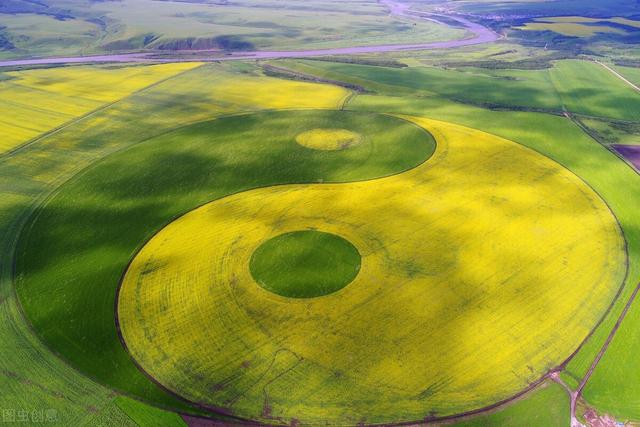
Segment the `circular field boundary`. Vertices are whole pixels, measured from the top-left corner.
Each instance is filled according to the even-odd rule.
[[[280,296],[295,299],[301,299],[318,298],[332,294],[339,291],[352,283],[360,271],[362,261],[360,252],[354,244],[340,235],[312,229],[306,229],[287,232],[273,237],[262,242],[253,252],[249,261],[249,267],[252,277],[257,285],[270,292]],[[266,255],[270,255],[274,249],[277,251],[282,242],[295,242],[300,238],[322,239],[327,243],[333,243],[333,248],[342,251],[342,255],[350,256],[352,262],[343,263],[351,271],[341,271],[341,275],[333,280],[324,283],[327,287],[315,285],[310,288],[308,292],[300,292],[299,284],[292,289],[278,277],[265,278],[264,274],[280,263],[265,265],[261,260]],[[323,252],[319,256],[326,255],[329,251],[324,247],[309,245],[310,242],[306,242],[299,252],[308,251],[310,247]],[[325,265],[323,276],[327,275],[327,269],[337,269],[337,264]],[[290,256],[297,251],[288,250],[286,255]],[[320,273],[316,268],[312,268],[314,274]]]
[[[630,268],[629,262],[628,243],[620,222],[606,199],[588,182],[561,162],[547,155],[536,149],[515,141],[484,131],[457,124],[455,125],[476,130],[503,139],[546,158],[555,163],[575,177],[592,191],[606,206],[609,212],[615,220],[619,234],[624,241],[625,273],[622,282],[610,304],[596,324],[589,332],[577,348],[563,361],[528,386],[510,397],[486,406],[456,414],[444,416],[427,416],[419,420],[390,423],[370,423],[365,425],[371,427],[407,427],[423,423],[444,422],[467,419],[485,413],[489,413],[513,402],[520,400],[526,395],[532,392],[551,377],[555,373],[563,371],[567,365],[585,345],[609,315],[620,297],[626,285]],[[269,424],[235,415],[227,409],[204,404],[187,399],[163,385],[138,364],[129,351],[122,334],[117,313],[120,292],[126,272],[135,258],[143,247],[165,227],[163,227],[151,236],[132,256],[118,284],[114,310],[118,336],[122,345],[138,368],[153,382],[167,393],[191,405],[209,412],[213,415],[220,415],[234,418],[246,425],[251,426],[282,427],[283,424]],[[371,113],[397,118],[415,126],[428,133],[435,140],[435,149],[431,156],[412,168],[399,172],[376,178],[357,181],[322,183],[314,183],[314,185],[337,184],[373,181],[401,174],[419,167],[431,159],[437,151],[438,141],[429,130],[412,121],[411,117],[422,118],[422,116],[388,113]],[[210,201],[193,208],[189,211],[177,216],[165,226],[185,215],[210,203]],[[244,192],[267,187],[257,187],[226,195],[218,200]],[[290,183],[273,185],[268,187],[276,187],[288,185],[304,185],[309,183]],[[236,116],[250,115],[255,113],[231,115]],[[357,110],[343,110],[347,111],[360,112]],[[215,419],[204,417],[204,419]]]
[[[533,152],[549,160],[568,172],[589,188],[606,206],[609,212],[615,220],[619,234],[622,238],[624,243],[625,272],[622,282],[610,304],[596,324],[576,349],[563,361],[525,388],[510,397],[486,406],[456,414],[444,416],[427,416],[418,420],[387,423],[371,423],[365,425],[373,427],[397,426],[398,427],[411,426],[422,423],[443,422],[465,419],[484,413],[490,412],[510,403],[517,401],[533,391],[550,378],[552,374],[563,371],[566,366],[583,347],[611,312],[626,285],[629,272],[629,265],[628,242],[618,219],[611,207],[601,194],[588,182],[561,162],[535,149],[518,142],[488,132],[477,130],[484,133],[495,136],[520,146],[525,150]],[[181,396],[175,392],[166,388],[138,364],[128,350],[118,321],[117,310],[120,291],[124,277],[124,273],[118,287],[118,293],[116,299],[116,321],[118,325],[118,334],[125,349],[139,369],[155,383],[163,389],[180,399],[216,414],[234,417],[241,421],[246,425],[253,425],[277,427],[283,424],[269,424],[233,415],[229,410],[192,401]],[[412,121],[409,115],[388,113],[373,113],[398,118],[418,127],[431,135],[435,142],[435,149],[431,156],[412,168],[399,172],[376,178],[357,181],[332,182],[329,184],[336,184],[373,181],[401,174],[421,166],[432,158],[437,151],[438,141],[427,129]],[[240,193],[266,187],[258,187],[227,195],[217,200],[223,199]],[[309,183],[290,183],[273,185],[267,187],[277,187],[287,185],[304,185]],[[209,203],[207,202],[175,218],[175,220]],[[137,250],[129,264],[125,273],[139,252]],[[146,245],[157,233],[147,239]],[[474,129],[463,125],[457,125],[465,128]],[[314,183],[314,185],[322,185],[327,183]],[[346,110],[357,112],[357,110]]]
[[[402,120],[421,129],[433,137],[429,131],[413,122],[407,117],[428,118],[427,116],[412,116],[407,114],[386,112],[382,113],[345,109],[319,108],[283,108],[239,112],[191,122],[167,130],[141,140],[131,145],[110,152],[63,180],[48,194],[42,197],[25,217],[16,236],[16,243],[13,253],[12,265],[13,289],[17,307],[26,324],[39,340],[45,348],[67,365],[89,379],[105,387],[146,404],[166,410],[207,420],[218,421],[214,415],[232,418],[237,425],[282,427],[282,424],[266,424],[234,415],[224,408],[217,408],[188,400],[163,386],[139,366],[128,350],[122,336],[117,314],[115,320],[117,334],[121,344],[137,368],[152,382],[167,394],[197,410],[211,413],[211,418],[199,413],[187,413],[170,406],[149,401],[140,396],[109,385],[80,369],[63,355],[52,347],[42,337],[27,315],[17,291],[17,262],[19,249],[33,219],[38,217],[49,201],[59,193],[64,186],[78,179],[91,169],[113,156],[127,151],[156,138],[173,133],[194,125],[216,121],[225,118],[247,116],[260,113],[295,111],[340,111],[387,116]],[[566,366],[584,346],[611,313],[627,285],[630,266],[629,261],[628,242],[620,221],[606,199],[585,179],[561,162],[537,149],[528,146],[522,143],[461,124],[441,121],[472,129],[504,139],[551,160],[576,177],[597,195],[607,207],[616,222],[620,235],[623,239],[626,262],[626,272],[618,291],[601,318],[573,353],[562,362],[530,385],[511,397],[486,406],[461,413],[440,417],[426,417],[420,420],[392,423],[366,424],[370,426],[410,426],[427,422],[451,421],[469,418],[485,413],[489,413],[520,399],[537,388],[553,374],[563,371]],[[122,282],[122,277],[116,289],[114,312],[117,313],[118,299]],[[284,185],[304,185],[308,182],[294,183],[270,185],[269,188]],[[144,245],[135,251],[125,269],[127,271],[133,259]],[[159,231],[171,222],[190,212],[191,210],[169,220]],[[406,172],[412,169],[371,179],[375,180]],[[418,167],[430,159],[431,156],[413,168]],[[333,182],[330,184],[368,181]],[[438,141],[434,137],[436,150]],[[154,233],[147,241],[154,237],[158,233]],[[207,202],[192,209],[204,206]],[[265,187],[256,187],[245,191]]]
[[[264,186],[257,186],[230,193],[220,198],[204,202],[167,220],[141,244],[133,252],[124,268],[117,285],[113,310],[116,330],[120,344],[139,371],[159,388],[172,397],[193,407],[212,414],[232,418],[242,422],[246,425],[257,426],[281,427],[283,424],[267,424],[234,414],[226,408],[209,405],[187,399],[164,385],[142,367],[130,352],[123,335],[118,314],[120,295],[125,276],[131,265],[142,249],[171,223],[212,202],[234,196],[249,191],[267,188],[283,187],[293,185],[323,185],[346,184],[375,181],[406,173],[422,166],[431,160],[437,152],[439,142],[429,130],[400,115],[388,113],[338,109],[309,109],[280,109],[253,111],[227,115],[187,124],[148,138],[132,146],[111,154],[90,165],[83,171],[60,186],[51,197],[58,193],[66,183],[79,177],[85,172],[102,162],[112,155],[132,149],[142,143],[147,143],[156,138],[180,131],[194,125],[214,122],[225,118],[249,116],[269,112],[328,111],[352,113],[373,116],[384,116],[392,118],[414,127],[429,137],[433,145],[431,153],[420,162],[404,170],[365,179],[349,181],[338,180],[329,182],[290,182]],[[380,425],[383,426],[396,425],[400,426],[405,424],[387,424]],[[135,398],[140,396],[127,394]],[[150,405],[155,404],[142,400]],[[73,363],[67,362],[73,367]],[[93,380],[102,384],[99,380]],[[216,419],[204,417],[204,419]]]

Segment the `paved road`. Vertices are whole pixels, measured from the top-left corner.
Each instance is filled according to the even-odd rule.
[[[415,50],[447,49],[493,42],[500,37],[490,29],[459,16],[451,15],[441,15],[410,11],[408,5],[392,0],[383,0],[382,3],[389,8],[391,14],[408,18],[435,21],[445,18],[459,22],[472,36],[466,39],[437,42],[409,44],[395,44],[307,50],[289,51],[246,51],[223,54],[219,52],[212,52],[186,57],[180,55],[188,52],[174,52],[175,56],[157,56],[157,52],[73,57],[60,57],[25,59],[0,61],[0,67],[86,63],[133,62],[219,61],[258,59],[298,58],[325,56],[393,52]]]

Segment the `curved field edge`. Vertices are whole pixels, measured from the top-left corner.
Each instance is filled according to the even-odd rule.
[[[361,269],[361,255],[352,243],[340,236],[312,230],[283,233],[261,244],[250,257],[249,269],[254,280],[263,288],[278,295],[295,298],[311,298],[330,294],[338,291],[351,283]]]
[[[41,202],[45,194],[65,179],[52,173],[46,180],[38,170],[51,172],[54,167],[46,158],[39,156],[40,162],[35,163],[27,157],[22,157],[17,154],[0,159],[0,174],[2,178],[0,188],[0,250],[2,254],[0,265],[0,336],[3,343],[0,360],[0,406],[5,411],[27,413],[30,419],[44,419],[52,425],[86,425],[95,412],[110,404],[114,397],[112,392],[82,376],[53,356],[25,323],[13,290],[13,253],[19,231],[35,205]],[[58,172],[63,169],[74,170],[80,162],[65,164],[69,159],[69,155],[60,157]],[[49,150],[30,150],[31,155]],[[22,120],[32,120],[32,116],[24,116]]]
[[[49,283],[73,282],[58,293],[49,288],[48,297],[43,299],[36,293],[21,292],[24,279],[20,263],[28,258],[18,257],[18,292],[29,316],[49,344],[91,377],[159,404],[170,405],[171,400],[152,392],[156,386],[140,373],[121,346],[115,328],[114,311],[116,285],[132,254],[158,229],[181,213],[212,199],[249,188],[288,182],[343,181],[388,175],[414,166],[433,154],[433,138],[421,128],[400,119],[377,115],[376,123],[371,124],[371,114],[322,110],[312,111],[305,110],[238,115],[185,127],[146,142],[123,153],[131,162],[118,164],[119,155],[108,157],[84,171],[59,190],[33,218],[35,222],[46,214],[54,221],[53,227],[41,231],[41,239],[34,240],[30,253],[45,263],[50,262],[49,270],[30,270],[45,293]],[[373,140],[347,151],[326,153],[307,149],[296,144],[292,135],[289,144],[274,146],[279,137],[280,125],[303,129],[309,121],[315,127],[323,122],[335,122],[337,115]],[[219,138],[219,144],[211,144],[211,128],[236,137]],[[68,241],[69,249],[60,253],[47,245]],[[138,165],[147,164],[154,178],[139,175]],[[391,145],[384,140],[386,135],[399,137],[404,143]],[[271,137],[271,145],[256,147],[257,135],[263,139]],[[56,218],[62,218],[73,231],[55,227]],[[20,254],[29,240],[30,226],[24,230]],[[93,171],[103,172],[96,181],[82,180]],[[266,133],[265,124],[271,116],[271,134]],[[375,139],[387,149],[372,156],[379,148]],[[91,283],[95,290],[82,287],[83,283]],[[172,165],[170,173],[165,169],[169,160]],[[143,185],[131,188],[136,179]],[[74,223],[87,226],[74,228]],[[61,203],[54,205],[61,194]]]
[[[54,174],[67,176],[108,153],[185,122],[227,112],[231,109],[282,108],[282,101],[264,103],[256,97],[243,95],[241,90],[228,90],[226,83],[232,75],[228,70],[217,66],[207,66],[175,81],[172,88],[165,84],[153,89],[149,95],[139,94],[63,131],[58,135],[51,135],[10,160],[0,163],[0,172],[6,183],[13,183],[11,193],[2,190],[5,219],[0,225],[7,247],[4,259],[8,261],[13,250],[10,242],[19,227],[18,217],[32,207],[34,194],[48,193],[56,184],[52,183]],[[411,113],[453,122],[480,129],[538,148],[550,157],[558,159],[589,182],[606,198],[616,193],[612,207],[619,217],[627,201],[631,205],[621,222],[629,241],[638,242],[637,223],[632,217],[638,206],[638,179],[634,172],[625,168],[605,150],[597,146],[566,119],[533,113],[494,112],[459,104],[437,97],[426,99],[368,96],[358,96],[349,108]],[[59,380],[62,372],[69,372],[75,383],[81,383],[76,371],[62,369],[61,364],[36,340],[22,340],[31,333],[21,325],[23,321],[13,306],[15,299],[10,295],[1,303],[11,314],[3,324],[4,341],[10,350],[2,359],[2,367],[25,373],[25,350],[37,354],[29,363],[29,379],[47,378]],[[578,379],[587,368],[615,320],[613,313],[606,323],[574,360],[582,359],[582,363],[570,366],[569,372]],[[0,395],[2,407],[21,407],[19,398],[24,392],[19,391],[14,377],[4,377],[7,383],[2,388],[12,392]],[[605,392],[613,382],[613,399],[617,389],[623,389],[636,381],[627,381],[633,364],[619,366],[625,371],[617,379],[606,376],[598,387]],[[170,105],[162,100],[172,98],[178,93],[193,101],[190,107]],[[5,275],[11,269],[5,265],[1,290],[11,290],[11,278]],[[31,388],[30,401],[45,405],[44,395]],[[621,414],[633,414],[625,406],[625,399],[615,402],[614,409]],[[206,85],[220,91],[214,95],[201,91]],[[35,164],[27,160],[28,156],[44,159],[44,164]],[[618,348],[630,347],[626,338],[619,343]],[[125,119],[133,114],[139,118],[134,124]],[[638,341],[631,336],[631,348],[638,348]],[[630,256],[637,261],[637,244]],[[106,137],[107,133],[115,139],[116,145]],[[619,303],[614,310],[619,313],[622,307]],[[256,83],[264,79],[251,76]],[[208,102],[206,110],[203,102],[205,95]],[[55,389],[68,390],[61,385]],[[90,395],[97,398],[97,391]],[[625,290],[626,297],[632,291]],[[630,356],[638,351],[629,351]]]
[[[558,171],[562,170],[562,176],[571,177],[571,182],[579,183],[578,187],[583,189],[595,199],[599,200],[597,205],[601,208],[608,219],[612,228],[610,229],[619,241],[620,241],[619,229],[617,227],[614,220],[602,202],[594,193],[590,190],[574,175],[562,168],[556,163],[542,157],[534,153],[533,151],[519,145],[496,138],[490,135],[484,134],[476,131],[472,132],[468,129],[462,134],[463,138],[455,138],[452,136],[445,136],[449,133],[445,133],[444,136],[439,133],[444,130],[440,127],[446,127],[446,130],[452,128],[456,129],[456,127],[451,125],[445,124],[440,123],[439,125],[425,120],[420,120],[419,123],[429,129],[432,133],[438,131],[435,134],[439,143],[438,145],[440,152],[440,156],[436,155],[432,161],[426,163],[422,166],[411,171],[403,174],[397,175],[392,178],[387,179],[374,182],[364,183],[357,185],[354,184],[350,185],[346,185],[342,184],[338,185],[331,185],[330,187],[331,191],[335,191],[339,192],[338,189],[347,190],[353,187],[358,188],[357,194],[363,194],[363,188],[367,186],[374,187],[378,187],[382,188],[383,182],[387,182],[388,185],[390,181],[395,182],[402,187],[406,186],[410,187],[409,183],[414,181],[414,179],[419,181],[415,174],[421,174],[424,170],[428,171],[433,170],[435,173],[436,169],[435,168],[437,164],[441,166],[443,165],[439,161],[445,154],[443,153],[449,153],[452,159],[455,155],[458,159],[463,158],[464,154],[468,151],[460,147],[469,147],[469,152],[473,154],[478,152],[470,148],[473,144],[472,145],[471,141],[477,141],[479,147],[487,147],[488,152],[486,153],[489,159],[497,157],[499,160],[501,156],[497,154],[505,154],[506,158],[502,161],[506,163],[506,159],[510,157],[506,154],[507,148],[512,148],[510,149],[514,151],[510,151],[511,155],[516,156],[512,158],[514,159],[521,156],[515,155],[518,153],[522,154],[526,153],[534,159],[546,159],[542,163],[544,164],[553,165],[553,167],[558,169]],[[189,341],[191,338],[197,342],[203,342],[203,337],[199,335],[195,332],[192,334],[186,331],[173,335],[174,338],[172,338],[167,341],[165,341],[166,337],[162,338],[162,333],[157,333],[151,328],[147,328],[141,324],[135,325],[135,321],[133,328],[130,323],[124,323],[122,324],[128,328],[123,328],[124,332],[128,332],[127,340],[130,345],[135,341],[129,341],[132,335],[132,331],[146,331],[143,333],[141,332],[135,336],[145,335],[150,334],[149,335],[154,337],[154,343],[165,342],[173,342],[180,341],[180,337],[189,337]],[[600,317],[601,313],[605,310],[608,305],[608,300],[613,297],[613,295],[618,288],[620,283],[621,277],[624,273],[624,267],[623,269],[624,262],[620,259],[616,259],[616,269],[619,273],[619,276],[617,273],[615,278],[615,282],[611,281],[607,281],[608,292],[606,300],[598,304],[598,310],[603,310],[598,312],[595,316]],[[239,208],[234,204],[233,200],[237,201],[243,199],[244,194],[242,194],[229,199],[225,199],[225,201],[214,202],[210,205],[211,207],[220,206],[225,206],[226,208],[221,210],[222,215],[218,219],[223,222],[226,221],[227,214],[224,212],[236,212],[241,217],[244,210]],[[410,417],[405,414],[404,413],[404,417],[398,415],[400,414],[395,412],[390,411],[387,416],[389,418],[380,418],[380,414],[376,414],[378,417],[370,419],[373,422],[383,422],[381,421],[392,422],[395,416],[395,420],[400,419],[405,419],[413,417],[418,418],[425,415],[425,412],[420,413],[420,411],[426,411],[430,408],[428,406],[425,410],[420,404],[417,408],[412,408],[411,415]],[[151,274],[158,274],[162,277],[167,277],[164,272],[163,268],[165,264],[161,260],[159,263],[152,261],[148,264],[147,261],[139,261],[138,266],[140,268],[140,262],[144,264],[143,268],[145,272],[144,274],[146,279],[150,280]],[[497,400],[504,398],[507,393],[501,390],[509,390],[508,393],[513,393],[521,387],[525,387],[519,382],[516,386],[510,386],[509,388],[502,386],[497,389],[502,391],[496,395],[488,393],[485,395],[491,398],[485,398],[479,405],[492,403],[494,398]],[[583,339],[587,334],[589,328],[581,328],[579,334],[580,334],[578,339],[572,342],[571,346],[567,350],[566,345],[564,350],[561,351],[562,355],[562,358],[566,357],[573,349],[574,342],[577,347],[579,340]],[[468,406],[472,407],[474,406],[468,405],[463,408],[455,406],[450,409],[451,412],[446,412],[445,406],[447,407],[450,405],[443,405],[443,407],[436,405],[430,407],[435,410],[437,409],[439,413],[443,414],[452,413],[456,413],[456,411],[462,411],[467,409]],[[146,363],[143,362],[143,366],[149,367],[148,359],[146,359],[147,355],[151,353],[151,349],[149,352],[143,351],[141,354],[139,346],[137,349],[135,346],[133,348],[135,356],[138,360],[142,360],[148,362]],[[220,236],[220,240],[224,238],[222,237],[225,233],[221,230],[215,232],[215,225],[211,224],[205,227],[203,223],[202,226],[196,226],[196,230],[203,228],[207,230],[206,233],[210,232],[216,236]],[[191,260],[197,265],[207,265],[215,258],[208,255],[203,259],[199,259],[196,255],[187,258]],[[546,371],[546,366],[541,369],[539,365],[533,365],[536,366],[535,371],[535,376],[533,375],[528,376],[525,385],[530,381],[535,381],[539,375],[543,375]],[[266,192],[275,191],[274,195],[276,198],[278,194],[284,194],[291,195],[295,198],[295,194],[290,187],[282,189],[266,189]],[[260,215],[259,215],[261,219],[256,222],[261,222],[264,214],[267,218],[269,215],[269,209],[265,206],[269,205],[268,199],[264,201],[264,207],[261,201]],[[161,246],[162,246],[164,250],[170,249],[171,245],[168,241],[165,234],[163,238],[159,236],[155,239],[155,243],[161,242]],[[366,201],[367,199],[365,198],[360,200],[364,203],[356,203],[361,205],[370,207],[375,210],[378,204],[373,200]],[[336,217],[342,218],[349,223],[360,223],[356,220],[349,221],[349,215],[348,210],[339,214],[333,215]],[[316,186],[316,191],[319,191],[320,193],[311,197],[312,200],[322,199],[321,194],[325,193],[327,190],[321,186]],[[185,388],[181,388],[182,380],[181,380],[176,383],[175,381],[168,386],[174,389],[179,389],[183,390],[189,387],[185,384]],[[252,281],[248,280],[245,280],[244,276],[241,273],[237,272],[240,276],[239,283],[233,285],[234,289],[236,286],[241,287],[240,283],[248,283]],[[124,295],[125,297],[124,301],[130,301],[133,295],[130,287],[129,290],[120,295]],[[188,363],[189,369],[193,368],[198,372],[208,372],[211,370],[200,370],[196,367],[198,363]],[[286,221],[281,214],[278,214],[274,217],[278,218],[277,224],[279,228],[283,221],[286,223]],[[330,227],[333,232],[338,232],[343,231],[346,233],[347,231],[337,225]],[[503,149],[496,148],[492,148],[493,150],[497,150],[500,153],[496,153],[495,152],[496,156],[490,155],[491,149],[489,148],[496,144]],[[276,413],[275,403],[273,406],[274,415],[280,414],[276,416],[283,416],[287,418],[293,414],[288,413],[286,416],[278,411]],[[353,199],[352,197],[338,197],[337,200],[357,200],[354,193]],[[172,329],[170,324],[167,324],[162,327],[158,328],[162,331]],[[257,191],[257,190],[252,192],[252,196],[263,194],[265,193],[265,190]],[[303,207],[311,206],[313,205],[310,200],[308,201],[301,202]],[[168,384],[166,376],[163,378],[162,376],[158,376],[159,380],[164,384]],[[201,308],[193,311],[195,313],[206,313],[206,308]],[[176,317],[171,315],[167,317],[165,315],[164,319],[170,320],[171,324]],[[195,397],[189,396],[195,400],[208,399],[202,395]],[[253,224],[256,226],[256,230],[254,234],[260,235],[260,233],[264,231],[257,231],[261,228],[257,224]],[[163,300],[162,305],[164,306],[167,300],[167,296],[162,291],[163,296]],[[224,228],[233,230],[237,230],[235,222],[233,226],[229,225],[230,226]],[[471,181],[467,184],[459,184],[465,187],[475,187],[470,183],[474,181]],[[139,283],[136,278],[132,280],[130,276],[129,284],[134,283]],[[226,239],[230,239],[237,243],[235,237],[227,235]],[[315,186],[312,185],[307,186],[302,186],[302,188],[308,188],[312,194],[311,188]],[[597,319],[593,319],[593,321],[589,320],[589,325],[590,327],[595,323]],[[274,402],[278,401],[277,397],[270,393],[270,397],[274,399]],[[147,265],[150,265],[154,265],[153,271],[147,269]],[[293,210],[293,208],[280,207],[289,213],[289,210]],[[517,170],[526,170],[526,167],[522,166],[518,166]],[[173,259],[170,255],[167,257],[163,256],[159,257],[162,259]],[[457,149],[453,150],[454,144],[454,140],[457,140]],[[258,316],[258,318],[263,319],[268,324],[267,317]],[[125,316],[124,320],[131,321],[132,317],[130,315],[129,317]],[[189,245],[193,245],[191,237],[186,239],[189,241]],[[220,203],[227,203],[227,202],[231,203],[231,206],[224,205],[220,205]],[[198,214],[194,213],[190,214],[190,218],[193,218],[194,214],[197,218]],[[559,363],[562,361],[555,359],[551,363]],[[229,385],[230,393],[232,393],[234,389],[231,385]],[[299,407],[298,413],[301,414],[303,413],[303,409]],[[207,300],[210,298],[203,299],[195,297],[198,301]],[[248,216],[252,218],[256,216],[253,212]],[[205,320],[210,318],[210,314],[208,315],[204,315]],[[365,217],[371,217],[372,212],[369,212]],[[124,311],[133,315],[133,311],[129,310]],[[229,360],[229,365],[233,364],[230,359],[224,358],[224,360]],[[472,177],[474,175],[474,171],[468,171]],[[136,319],[143,317],[142,315],[136,315],[135,318]],[[241,260],[243,257],[236,253],[235,257],[240,257]],[[346,294],[343,293],[341,298],[347,298]],[[257,288],[249,286],[249,289],[257,290]],[[303,418],[303,420],[311,422],[311,419]],[[361,409],[357,412],[363,413],[367,413]],[[409,312],[413,312],[414,310],[407,307]],[[446,148],[449,143],[451,145],[451,149]],[[255,295],[258,301],[260,301],[259,295]],[[397,191],[393,191],[389,194],[396,194]],[[150,311],[157,314],[157,310],[152,310]],[[281,401],[278,406],[282,407],[283,403]],[[175,230],[174,223],[170,227]],[[142,297],[143,300],[148,301],[148,298]],[[227,316],[221,315],[222,318],[227,319]],[[315,423],[318,419],[316,415],[316,418],[313,418]],[[482,173],[475,171],[481,175],[479,176],[485,176]],[[181,220],[188,221],[184,216]],[[231,359],[235,356],[236,352],[232,354]],[[342,368],[338,368],[339,371],[343,371],[344,367]],[[422,199],[426,204],[428,199]],[[448,233],[444,230],[442,230],[446,236]],[[184,383],[188,383],[187,377],[184,377],[186,381]],[[209,213],[204,217],[210,218]],[[305,378],[312,376],[310,375],[304,375]],[[440,399],[448,400],[441,396],[440,395]],[[425,182],[432,182],[427,178]],[[454,194],[461,194],[453,190]],[[432,208],[438,210],[437,205]],[[210,275],[206,273],[205,277],[210,277]],[[409,352],[407,352],[406,357],[410,358],[409,357]],[[206,386],[207,382],[205,380],[203,386]],[[206,347],[202,349],[204,350],[207,355]],[[496,166],[501,165],[500,160]],[[365,390],[361,390],[363,394],[366,393]],[[393,207],[389,210],[393,213]],[[410,217],[411,215],[407,211],[406,213]],[[360,239],[356,237],[356,241],[360,241]],[[167,255],[167,253],[163,251],[163,255]],[[198,350],[194,349],[194,353],[198,352]],[[309,412],[313,411],[310,406]],[[148,255],[149,253],[149,249],[146,249]],[[378,344],[384,345],[382,341]],[[367,283],[371,283],[371,280],[368,280]],[[305,413],[305,416],[312,416]],[[469,163],[470,164],[474,163],[471,160]],[[455,177],[455,173],[450,176]],[[481,178],[479,182],[484,182]],[[316,209],[312,209],[312,211],[316,212]],[[161,286],[160,284],[160,289],[165,289]],[[190,296],[193,292],[188,292]],[[347,292],[347,294],[352,294],[352,292]],[[333,302],[337,305],[337,300]],[[192,304],[187,304],[187,306],[192,306]],[[196,373],[194,377],[199,377]],[[222,390],[220,394],[225,394]],[[474,394],[471,390],[469,394]],[[457,173],[461,170],[456,169]],[[125,285],[124,290],[128,289]],[[423,356],[419,357],[422,361]],[[247,414],[244,412],[240,412],[238,413]],[[492,144],[488,142],[488,141],[494,142]],[[265,304],[269,301],[263,301]],[[170,363],[169,366],[175,366]],[[524,366],[522,363],[518,366]],[[173,372],[172,368],[168,370]],[[188,376],[193,376],[192,374],[188,374]],[[399,380],[401,384],[405,383]],[[450,177],[447,173],[445,176]],[[410,202],[405,205],[409,206]],[[392,258],[395,256],[388,255]],[[453,188],[457,188],[454,184]],[[233,277],[237,277],[235,273]],[[185,348],[185,346],[181,346],[181,348]],[[153,359],[153,355],[149,357]],[[422,381],[421,384],[426,385]],[[488,389],[492,389],[489,385]],[[380,389],[380,393],[384,392]],[[209,396],[209,392],[205,395]],[[465,401],[465,399],[461,399],[461,401]],[[377,275],[381,274],[378,271]],[[129,346],[130,350],[133,347]],[[189,288],[192,287],[190,283]],[[590,314],[591,317],[595,315]],[[464,196],[463,199],[467,200]],[[506,144],[503,146],[500,144]],[[492,179],[491,182],[495,182]],[[518,185],[515,182],[514,185]],[[427,193],[431,193],[428,190]],[[377,196],[375,199],[379,199]],[[278,197],[276,200],[280,200]],[[576,204],[578,199],[576,198]],[[255,205],[255,202],[251,203]],[[331,209],[327,210],[331,212]],[[286,225],[284,229],[287,229]],[[216,307],[220,307],[217,304]],[[355,335],[359,335],[357,332]],[[355,353],[361,353],[360,351]],[[325,363],[329,363],[326,360]],[[288,407],[288,405],[284,405],[284,406]],[[208,303],[206,306],[209,307]],[[471,205],[473,203],[470,201]],[[347,238],[349,235],[347,233]],[[393,413],[395,415],[390,415]],[[321,382],[324,384],[324,381]],[[486,197],[483,199],[487,199]],[[259,198],[259,200],[263,200]],[[487,208],[490,206],[486,206]],[[375,240],[377,241],[377,237]],[[381,241],[385,241],[384,239]],[[555,327],[555,323],[553,326]],[[295,350],[296,352],[299,350]],[[253,362],[251,365],[253,366]],[[468,163],[464,162],[466,164]],[[234,245],[235,248],[235,242]]]
[[[621,225],[627,244],[629,259],[629,272],[624,288],[607,316],[565,368],[563,377],[569,384],[576,386],[587,372],[634,290],[640,278],[640,217],[636,214],[640,208],[640,175],[615,155],[592,139],[570,120],[563,117],[533,113],[513,112],[497,112],[450,102],[438,97],[426,98],[397,97],[370,95],[357,95],[346,108],[357,110],[402,112],[406,114],[421,115],[480,129],[515,141],[534,149],[555,160],[582,178],[606,201]],[[633,333],[639,323],[640,309],[635,304],[616,337],[584,390],[584,396],[589,404],[606,409],[617,416],[640,420],[640,408],[634,403],[640,390],[640,373],[630,359],[640,351],[640,341]]]
[[[501,407],[493,411],[456,422],[452,425],[456,427],[521,427],[525,421],[528,426],[551,427],[565,427],[570,425],[569,397],[561,386],[553,382],[545,381],[533,391],[515,400],[505,407]]]
[[[13,285],[13,257],[18,234],[29,216],[58,186],[83,169],[104,156],[190,122],[206,119],[231,111],[249,111],[286,106],[302,108],[339,108],[350,93],[342,88],[300,82],[292,83],[248,73],[236,78],[237,66],[211,66],[199,67],[137,92],[65,127],[0,159],[0,230],[2,254],[0,268],[0,303],[3,320],[0,324],[0,334],[3,343],[0,364],[2,371],[0,378],[0,407],[19,410],[52,409],[57,415],[57,425],[85,425],[100,407],[110,404],[114,396],[113,392],[92,381],[62,361],[44,346],[28,326],[19,308]],[[189,104],[175,103],[177,93],[191,100]],[[194,409],[186,407],[185,411],[194,413]],[[148,394],[157,395],[153,389]]]

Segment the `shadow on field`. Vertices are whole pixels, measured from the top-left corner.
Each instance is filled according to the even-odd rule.
[[[198,124],[141,144],[130,150],[102,161],[70,182],[41,209],[26,229],[18,256],[18,292],[27,315],[38,332],[51,347],[82,370],[119,389],[145,396],[156,388],[138,372],[120,345],[115,329],[114,312],[116,286],[134,252],[156,232],[173,219],[197,206],[220,197],[252,188],[292,182],[336,181],[371,178],[411,168],[431,154],[431,137],[415,127],[397,119],[379,116],[379,123],[371,127],[369,113],[316,112],[303,111],[236,117]],[[309,150],[295,143],[293,136],[309,128],[335,126],[337,117],[346,127],[353,126],[370,136],[370,141],[346,153]],[[9,158],[7,171],[31,167],[21,159],[13,163]],[[35,176],[56,171],[54,162],[50,170],[44,161]],[[375,135],[391,134],[390,143]],[[282,138],[282,132],[291,134],[291,138]]]

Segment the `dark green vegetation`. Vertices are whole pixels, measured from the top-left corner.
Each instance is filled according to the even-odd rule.
[[[581,123],[590,134],[601,143],[606,144],[632,144],[630,145],[640,144],[640,123],[628,122],[619,122],[585,118],[580,120]]]
[[[155,233],[178,216],[202,204],[224,196],[253,188],[287,183],[352,181],[385,176],[409,169],[424,161],[434,152],[434,139],[421,129],[402,120],[379,114],[319,110],[315,111],[269,112],[229,117],[188,126],[149,140],[121,153],[108,157],[63,186],[31,219],[24,232],[18,252],[17,267],[17,291],[26,314],[40,336],[50,347],[83,372],[109,386],[144,398],[152,402],[185,410],[184,406],[162,391],[138,370],[120,344],[114,321],[114,307],[118,283],[134,253]],[[305,130],[336,126],[362,134],[365,140],[356,147],[339,151],[310,150],[297,144],[294,137]]]
[[[411,67],[402,69],[319,61],[289,61],[273,62],[303,73],[357,85],[382,94],[406,96],[408,101],[419,96],[441,96],[450,100],[495,109],[548,112],[558,114],[568,111],[577,114],[626,120],[633,120],[640,117],[640,100],[634,90],[598,64],[589,61],[567,60],[553,63],[552,68],[537,70],[492,70],[469,67],[461,67],[454,70],[434,67]]]
[[[565,0],[549,1],[543,0],[523,1],[480,0],[471,2],[464,2],[461,9],[468,12],[481,13],[490,13],[511,16],[533,15],[540,16],[578,15],[593,16],[609,16],[637,14],[638,5],[637,0]]]
[[[250,267],[252,275],[261,286],[270,291],[282,296],[296,298],[312,298],[330,294],[343,288],[355,278],[360,268],[360,256],[357,249],[348,241],[336,235],[312,230],[306,230],[287,233],[268,240],[258,247],[251,258]]]

